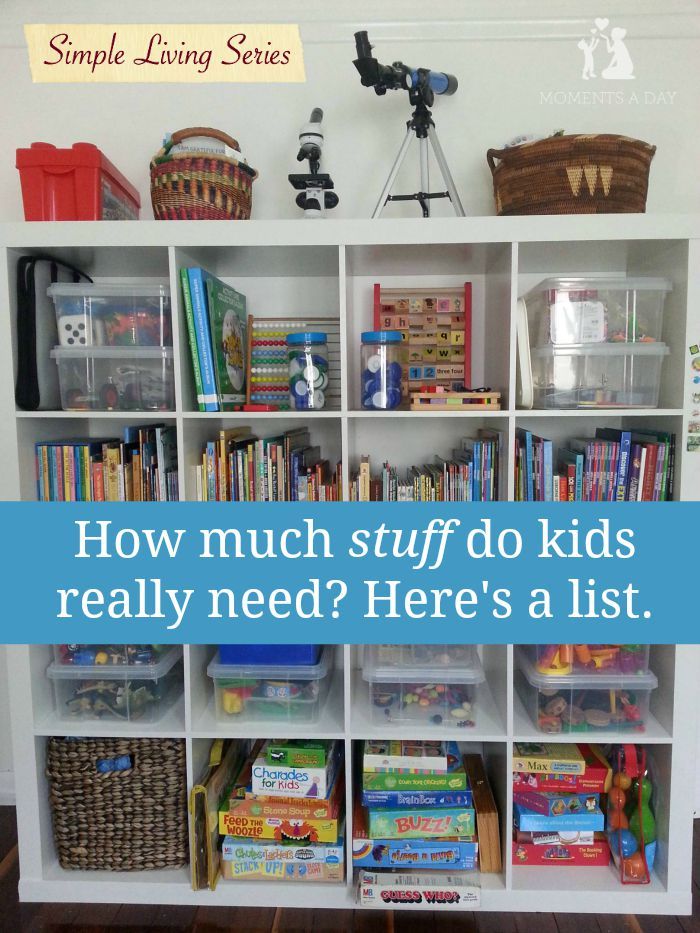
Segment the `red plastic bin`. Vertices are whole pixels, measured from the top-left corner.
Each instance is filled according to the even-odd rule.
[[[70,148],[60,149],[49,143],[35,142],[28,148],[16,150],[16,166],[20,173],[25,219],[31,221],[133,220],[139,218],[140,198],[137,191],[94,144],[77,142]]]

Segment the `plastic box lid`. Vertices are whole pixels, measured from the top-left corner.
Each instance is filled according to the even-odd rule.
[[[565,675],[551,675],[540,673],[534,666],[523,650],[519,648],[517,652],[519,666],[530,685],[539,689],[551,689],[555,690],[570,689],[619,689],[654,690],[658,685],[658,678],[651,672],[637,674],[611,673],[588,674],[584,672]]]
[[[141,203],[138,191],[111,162],[97,146],[91,143],[81,142],[74,143],[71,148],[60,148],[50,143],[34,142],[27,148],[16,149],[16,169],[39,167],[47,169],[52,167],[69,168],[85,167],[99,169],[109,175],[121,186],[131,199],[140,208]]]
[[[207,675],[214,680],[266,679],[279,680],[322,680],[328,673],[331,666],[331,651],[329,646],[324,646],[317,665],[266,665],[248,664],[242,665],[220,664],[218,651],[207,667]]]
[[[56,360],[93,358],[100,359],[124,359],[137,361],[151,359],[171,359],[173,355],[173,348],[161,346],[94,346],[88,345],[79,347],[56,347],[50,351],[51,358]]]
[[[670,353],[670,349],[665,343],[657,342],[606,342],[602,343],[551,345],[531,349],[532,357],[543,358],[557,356],[567,357],[574,356],[640,356],[644,357],[665,356]]]
[[[135,681],[158,680],[167,675],[182,656],[182,646],[172,646],[155,664],[123,665],[76,665],[53,662],[49,665],[46,672],[48,677],[53,680],[88,680],[92,679],[103,680]]]
[[[363,679],[371,683],[417,683],[426,682],[468,684],[476,685],[484,682],[486,678],[477,652],[472,652],[471,662],[458,667],[454,666],[416,666],[409,669],[368,662],[363,663]]]
[[[142,285],[97,284],[93,283],[52,283],[47,290],[47,295],[52,298],[69,297],[93,297],[98,298],[127,297],[170,297],[170,291],[169,286],[148,284]]]
[[[592,275],[583,277],[551,277],[544,280],[528,292],[526,297],[545,291],[556,290],[586,291],[591,290],[614,290],[621,291],[630,290],[671,292],[673,287],[670,280],[660,277],[653,277],[599,276]]]

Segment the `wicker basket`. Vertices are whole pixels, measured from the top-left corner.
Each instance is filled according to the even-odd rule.
[[[487,160],[492,173],[497,214],[502,215],[604,213],[645,212],[650,164],[656,147],[638,140],[611,134],[592,134],[552,137],[502,150],[489,149],[487,153]]]
[[[245,220],[250,218],[252,201],[252,184],[259,174],[244,162],[225,156],[202,152],[171,153],[172,147],[191,137],[206,136],[217,139],[236,151],[241,151],[238,142],[223,132],[212,128],[194,127],[174,132],[169,142],[153,158],[150,163],[151,197],[154,215],[158,220],[191,219]]]
[[[47,751],[47,772],[55,845],[60,866],[65,869],[128,871],[172,868],[187,865],[188,859],[185,741],[168,739],[90,738],[50,738]],[[126,770],[99,770],[119,758]]]

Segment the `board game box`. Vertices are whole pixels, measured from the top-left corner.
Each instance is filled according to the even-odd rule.
[[[402,791],[362,790],[362,804],[367,807],[381,807],[385,808],[406,807],[471,807],[473,801],[471,789],[467,788],[463,791],[410,790]]]
[[[224,880],[250,880],[340,882],[344,881],[344,848],[342,837],[338,845],[318,846],[284,846],[249,843],[227,837],[223,842],[221,869]]]
[[[469,808],[402,808],[398,809],[373,809],[368,812],[368,829],[370,836],[378,838],[410,839],[415,838],[435,838],[451,836],[471,836],[475,831],[474,811]]]
[[[326,843],[336,844],[342,827],[339,819],[283,819],[272,817],[240,815],[227,809],[219,811],[219,834],[253,839],[274,841],[283,845]]]
[[[611,768],[597,746],[578,743],[578,749],[584,760],[585,768],[582,774],[564,774],[513,772],[513,792],[520,788],[530,791],[544,792],[601,793],[607,792],[611,785],[612,775]]]
[[[592,844],[577,845],[558,843],[550,845],[538,845],[512,841],[512,856],[513,864],[525,866],[538,865],[567,865],[585,867],[607,866],[610,861],[610,850],[606,840],[603,838],[595,840]]]
[[[566,813],[556,816],[552,816],[534,812],[525,808],[521,804],[513,802],[513,821],[517,829],[528,832],[573,831],[602,831],[604,827],[604,815],[599,807],[575,813]]]
[[[345,852],[342,835],[336,845],[323,845],[299,846],[252,842],[227,836],[222,845],[222,861],[228,865],[223,869],[224,877],[231,879],[252,880],[260,879],[293,880],[343,881]]]
[[[353,841],[352,850],[353,866],[359,868],[407,868],[411,867],[450,870],[472,870],[478,867],[478,845],[474,837],[431,839],[378,839],[371,837],[367,830],[367,813],[357,802],[353,810]]]
[[[362,771],[362,786],[364,791],[436,791],[440,792],[455,791],[466,791],[469,785],[464,765],[456,743],[448,743],[447,754],[447,771],[439,774],[428,774]]]
[[[513,771],[518,772],[525,772],[537,774],[546,773],[562,773],[579,775],[584,773],[586,764],[583,756],[575,744],[557,743],[522,742],[513,744]]]
[[[241,798],[234,797],[222,803],[221,810],[238,816],[269,817],[283,819],[320,820],[337,819],[342,811],[345,786],[343,776],[340,772],[336,777],[328,799],[304,798],[289,798],[265,797],[252,795]]]
[[[324,767],[332,746],[331,741],[317,740],[286,740],[274,739],[265,744],[265,755],[268,763],[298,767]]]
[[[293,798],[327,798],[340,762],[340,753],[337,742],[324,767],[300,767],[268,764],[264,753],[252,763],[250,787],[253,794],[267,796],[283,796]]]
[[[403,908],[420,907],[434,910],[463,909],[480,906],[480,890],[478,873],[471,872],[442,874],[432,874],[423,872],[407,873],[384,872],[380,873],[361,870],[359,874],[359,903],[368,906],[399,906]]]
[[[559,816],[570,813],[590,812],[599,807],[600,794],[596,793],[589,794],[571,793],[537,792],[524,790],[517,784],[513,789],[513,800],[529,810],[549,816]]]
[[[363,752],[363,772],[369,772],[427,774],[444,773],[448,766],[448,748],[446,743],[439,741],[383,740],[365,740]]]
[[[574,845],[593,844],[596,834],[592,831],[579,832],[575,831],[549,832],[526,832],[514,830],[514,838],[517,842],[538,845],[552,845],[557,844]]]

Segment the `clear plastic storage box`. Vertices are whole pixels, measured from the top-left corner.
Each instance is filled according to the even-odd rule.
[[[88,720],[110,722],[157,722],[183,693],[182,646],[172,646],[155,663],[139,665],[76,665],[53,662],[47,669],[47,676],[53,682],[57,714],[61,720]]]
[[[267,721],[301,723],[308,724],[317,722],[326,699],[332,674],[332,649],[325,646],[317,664],[305,666],[245,664],[235,665],[221,664],[218,652],[206,670],[214,685],[217,719],[224,722],[254,722]]]
[[[50,352],[58,367],[62,410],[135,411],[165,411],[174,409],[173,348],[165,347],[103,347],[73,348],[58,347]]]
[[[158,285],[105,285],[78,283],[57,283],[50,286],[47,292],[55,304],[59,344],[65,348],[111,346],[133,347],[138,346],[172,346],[171,313],[169,287]]]
[[[592,675],[616,673],[629,674],[647,673],[649,669],[649,645],[632,644],[628,645],[592,645],[534,645],[523,649],[534,661],[536,671],[541,674],[555,676],[577,673]]]
[[[566,733],[594,734],[598,732],[618,733],[623,735],[644,733],[649,713],[650,694],[659,685],[654,673],[626,674],[614,672],[593,674],[579,673],[552,675],[540,673],[521,646],[517,652],[518,671],[516,678],[517,690],[538,731],[549,734]]]
[[[421,670],[427,667],[436,668],[455,667],[460,669],[471,666],[475,652],[475,646],[467,645],[434,644],[428,645],[413,645],[380,644],[364,646],[364,663],[374,666],[407,670]]]
[[[647,277],[593,277],[551,278],[543,281],[525,297],[528,315],[528,325],[532,346],[537,347],[581,344],[661,342],[665,297],[673,287],[667,279]]]
[[[564,346],[539,347],[531,350],[531,360],[535,407],[547,409],[605,408],[658,408],[662,363],[670,351],[664,343],[592,343]]]
[[[399,725],[418,724],[427,730],[474,728],[477,720],[477,700],[480,686],[484,683],[485,677],[478,654],[472,647],[448,646],[431,646],[457,650],[461,653],[459,663],[440,662],[437,656],[432,664],[405,666],[391,663],[387,649],[413,646],[367,646],[363,667],[363,677],[369,688],[369,702],[372,721],[377,725],[390,723]]]
[[[134,665],[155,665],[170,649],[165,645],[157,645],[71,644],[54,645],[54,659],[57,664],[83,668],[97,666],[101,668],[105,666]]]

